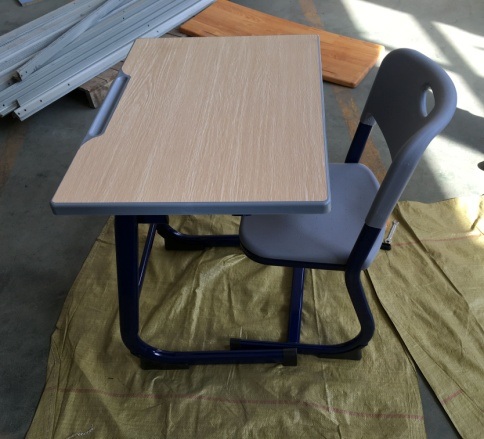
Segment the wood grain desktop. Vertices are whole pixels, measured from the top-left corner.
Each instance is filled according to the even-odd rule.
[[[327,178],[321,72],[320,45],[318,35],[299,36],[228,37],[163,39],[141,39],[136,41],[122,68],[130,78],[104,133],[87,141],[79,149],[51,203],[55,213],[118,214],[325,212],[329,205]]]

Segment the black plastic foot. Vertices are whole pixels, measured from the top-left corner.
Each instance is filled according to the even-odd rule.
[[[284,348],[283,351],[283,359],[281,364],[285,366],[297,366],[297,348]],[[230,341],[230,350],[252,350],[252,347],[248,347],[242,344],[240,339],[231,338]],[[276,348],[263,348],[266,349],[278,349]]]
[[[283,352],[283,363],[281,363],[285,366],[297,366],[297,349],[284,349]]]
[[[172,370],[185,369],[189,369],[189,365],[187,364],[160,363],[153,361],[144,359],[140,359],[140,365],[143,370]]]
[[[166,251],[194,251],[205,250],[207,247],[207,245],[201,242],[196,242],[180,239],[173,239],[164,237]]]
[[[231,338],[230,341],[230,350],[241,350],[245,348],[240,344],[241,340],[239,339]]]

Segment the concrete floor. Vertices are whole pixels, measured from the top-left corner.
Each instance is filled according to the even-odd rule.
[[[88,108],[84,96],[72,93],[24,122],[9,117],[0,120],[0,295],[2,302],[0,313],[0,438],[22,438],[27,431],[43,388],[45,378],[50,339],[65,297],[106,218],[56,217],[50,211],[49,202],[96,113]],[[241,4],[305,24],[323,27],[327,30],[382,44],[389,50],[399,47],[412,47],[428,55],[445,67],[455,81],[459,96],[458,109],[453,121],[443,134],[432,144],[404,194],[403,199],[430,202],[457,196],[484,193],[484,173],[477,166],[484,158],[484,68],[482,24],[484,20],[484,3],[479,0],[464,0],[457,5],[453,0],[405,0],[280,0],[276,1],[236,0]],[[350,139],[350,128],[356,122],[375,74],[375,68],[355,90],[324,83],[328,143],[330,159],[334,161],[342,160]],[[0,35],[64,4],[68,0],[44,0],[27,7],[21,7],[16,0],[0,1]],[[423,380],[420,381],[428,437],[442,439],[458,437]],[[374,140],[381,153],[383,163],[388,164],[381,139],[377,135]]]

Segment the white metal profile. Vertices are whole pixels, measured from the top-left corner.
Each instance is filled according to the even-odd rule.
[[[124,5],[129,0],[106,0],[103,4],[94,10],[86,17],[77,23],[53,42],[33,56],[28,62],[16,70],[18,75],[23,81],[34,72],[43,66],[57,54],[61,50],[81,35],[88,29],[104,17],[110,12],[120,6]]]
[[[178,26],[211,4],[215,0],[108,0],[96,10],[92,8],[86,19],[88,26],[79,21],[77,27],[84,30],[79,34],[75,29],[71,34],[52,43],[52,47],[47,46],[38,58],[29,65],[37,67],[23,76],[23,80],[0,90],[0,114],[4,116],[12,112],[22,120],[30,116],[102,72],[126,57],[135,39],[158,37]],[[0,63],[0,84],[1,86],[2,72]],[[21,64],[16,64],[15,69],[20,70]],[[51,60],[45,63],[44,55]],[[64,44],[68,40],[68,44]]]
[[[50,63],[33,74],[26,81],[17,82],[7,89],[0,93],[0,114],[3,116],[13,111],[21,104],[16,101],[27,101],[49,89],[64,79],[68,79],[73,75],[106,56],[115,49],[131,43],[146,32],[145,28],[154,28],[178,11],[186,2],[185,0],[171,0],[163,2],[156,0],[139,0],[128,8],[120,10],[117,14],[98,23],[62,51]],[[173,11],[173,5],[178,6],[177,10]],[[126,55],[129,50],[130,45],[126,51]],[[123,58],[116,60],[114,64]]]
[[[102,4],[106,0],[75,0],[44,15],[32,21],[27,23],[8,33],[0,36],[0,47],[19,38],[24,35],[38,32],[41,28],[48,31],[54,31],[54,29],[50,29],[50,24],[58,20],[64,20],[69,21],[74,16],[78,17],[79,21],[86,12],[95,8]]]
[[[52,42],[85,16],[106,0],[76,0],[20,27],[6,34],[0,36],[0,90],[1,90],[12,84],[16,69],[26,62],[38,51],[44,48]]]

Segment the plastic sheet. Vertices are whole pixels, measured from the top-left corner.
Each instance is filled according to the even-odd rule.
[[[307,437],[342,438],[424,438],[425,430],[417,380],[413,365],[381,306],[375,302],[375,294],[365,272],[363,280],[376,321],[377,331],[359,362],[300,356],[297,368],[274,365],[237,365],[195,366],[188,370],[148,371],[140,369],[138,360],[129,353],[120,339],[118,318],[113,223],[109,221],[93,248],[70,292],[52,338],[46,386],[27,438],[115,437],[120,438],[242,438]],[[224,349],[230,336],[281,340],[285,337],[290,288],[290,269],[262,266],[246,258],[238,248],[222,248],[191,252],[166,252],[161,237],[156,237],[141,297],[141,335],[148,342],[167,349]],[[340,340],[358,330],[343,282],[343,273],[312,271],[307,275],[301,341]],[[172,217],[172,223],[185,233],[237,233],[237,217]]]
[[[429,205],[405,202],[399,204],[394,214],[401,225],[395,236],[391,252],[381,254],[377,264],[370,268],[370,277],[380,300],[413,358],[434,391],[459,433],[465,438],[483,438],[484,431],[484,198],[476,196],[450,200]]]

